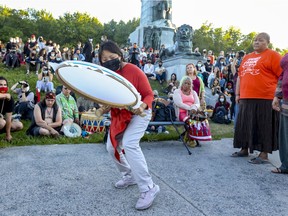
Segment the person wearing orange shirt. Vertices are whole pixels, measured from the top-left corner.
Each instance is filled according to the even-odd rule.
[[[247,156],[255,150],[259,151],[260,153],[257,157],[250,159],[248,162],[255,164],[262,164],[268,162],[268,153],[278,150],[278,135],[279,113],[272,109],[272,103],[278,79],[282,71],[280,66],[281,56],[279,53],[268,48],[270,41],[270,36],[266,33],[262,32],[256,36],[253,42],[253,47],[254,51],[244,57],[239,68],[236,89],[236,103],[239,103],[239,111],[236,124],[234,138],[234,148],[241,148],[241,150],[232,154],[233,157],[243,157]]]

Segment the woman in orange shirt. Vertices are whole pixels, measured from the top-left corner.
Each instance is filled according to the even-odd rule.
[[[244,57],[239,68],[236,89],[236,103],[239,103],[239,111],[237,119],[234,137],[234,148],[241,148],[241,150],[232,154],[233,157],[243,157],[247,156],[255,150],[260,152],[259,156],[248,161],[254,164],[261,164],[268,161],[268,153],[278,150],[278,135],[279,113],[278,113],[272,109],[272,102],[273,100],[278,78],[282,71],[280,65],[281,55],[278,53],[268,48],[270,41],[270,36],[266,33],[259,33],[255,38],[253,44],[254,51]]]

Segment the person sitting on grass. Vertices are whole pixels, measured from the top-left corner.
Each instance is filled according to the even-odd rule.
[[[38,74],[38,79],[36,83],[36,88],[37,88],[39,92],[49,92],[54,91],[53,76],[52,72],[51,71],[48,67],[47,65],[44,65],[41,70],[41,73]]]
[[[211,118],[213,122],[221,124],[227,124],[231,123],[231,120],[229,120],[228,115],[230,107],[230,103],[226,101],[226,97],[225,94],[221,93],[220,92],[218,99],[218,100],[215,105],[215,107],[213,111],[212,117]]]
[[[143,70],[145,74],[149,79],[156,80],[156,75],[154,69],[154,65],[153,65],[151,60],[149,59],[145,65],[144,64],[144,68]]]
[[[62,90],[62,92],[56,96],[56,102],[59,107],[61,107],[62,113],[62,115],[63,125],[75,123],[79,125],[80,124],[79,117],[79,113],[76,101],[75,100],[70,94],[71,90],[67,88],[67,87],[63,85]]]
[[[8,94],[8,84],[7,79],[1,76],[0,79],[0,134],[5,133],[6,133],[6,135],[5,139],[10,142],[12,139],[11,131],[18,131],[22,129],[23,128],[23,124],[19,121],[15,119],[16,120],[12,120],[12,113],[14,109],[14,102],[13,98],[9,92]]]
[[[26,75],[30,75],[29,74],[32,68],[35,70],[36,75],[38,75],[38,70],[39,72],[41,62],[38,57],[36,51],[37,50],[33,50],[29,53],[31,54],[25,59],[26,65],[26,71],[27,69]]]
[[[61,108],[57,105],[56,101],[56,97],[55,93],[51,92],[47,92],[44,99],[40,102],[36,104],[34,109],[33,118],[30,126],[26,132],[27,135],[36,136],[51,136],[55,137],[59,136],[62,125],[62,117]]]
[[[22,117],[21,118],[21,119],[25,119],[32,120],[33,112],[35,104],[35,96],[33,92],[31,91],[30,90],[30,86],[28,82],[26,81],[19,81],[12,86],[11,89],[13,93],[17,94],[18,100],[15,104],[14,112]]]

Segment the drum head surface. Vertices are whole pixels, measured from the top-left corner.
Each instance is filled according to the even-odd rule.
[[[121,108],[123,107],[136,105],[137,101],[137,97],[131,88],[126,83],[119,79],[119,75],[115,76],[105,74],[99,69],[91,69],[83,67],[68,66],[64,66],[57,69],[56,74],[58,78],[63,84],[77,93],[82,96],[97,103]]]

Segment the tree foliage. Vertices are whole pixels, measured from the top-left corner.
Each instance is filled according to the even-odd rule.
[[[21,37],[24,41],[33,34],[37,36],[42,36],[47,40],[52,40],[63,46],[74,46],[78,41],[82,42],[86,42],[88,38],[93,38],[94,44],[99,43],[102,35],[106,35],[109,39],[114,41],[121,46],[127,46],[128,37],[140,24],[140,19],[133,19],[127,22],[122,21],[116,22],[113,18],[110,22],[103,24],[95,17],[91,17],[89,14],[77,12],[73,13],[66,13],[55,20],[52,14],[44,10],[38,11],[29,7],[27,10],[21,10],[11,9],[7,7],[0,6],[0,40],[6,43],[10,37]],[[232,26],[225,30],[221,27],[213,27],[212,23],[204,22],[200,28],[194,31],[193,42],[193,48],[199,47],[200,52],[202,49],[213,50],[216,55],[222,50],[226,52],[244,50],[247,54],[253,50],[252,43],[253,39],[257,33],[256,32],[252,32],[247,35],[242,34],[240,30]],[[284,49],[276,48],[275,50],[282,54],[288,51]],[[272,43],[269,48],[274,48]]]
[[[78,41],[82,42],[86,42],[89,38],[93,38],[94,43],[100,43],[101,35],[107,35],[109,39],[113,40],[119,44],[125,45],[130,33],[134,31],[140,22],[140,19],[134,19],[126,23],[123,21],[117,22],[113,20],[103,25],[97,18],[93,17],[86,13],[74,12],[76,13],[66,13],[62,16],[56,19],[50,13],[45,10],[38,11],[34,9],[29,8],[26,10],[17,10],[6,7],[0,6],[0,40],[5,43],[8,42],[10,37],[21,37],[24,41],[33,34],[37,36],[43,36],[47,40],[51,40],[56,42],[61,45],[70,46],[74,46]]]

